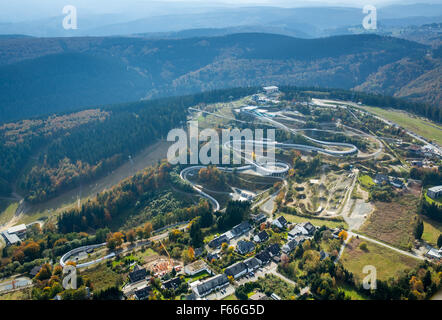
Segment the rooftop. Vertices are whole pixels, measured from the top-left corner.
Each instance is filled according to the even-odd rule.
[[[221,274],[216,276],[215,276],[205,281],[198,285],[197,284],[196,291],[197,289],[199,295],[204,295],[209,292],[218,287],[225,285],[229,283],[229,281],[226,274]]]
[[[440,186],[435,186],[428,189],[430,191],[434,192],[438,193],[436,192],[441,192],[442,190],[442,185],[438,185]]]
[[[207,264],[202,260],[198,260],[194,262],[185,266],[186,270],[187,270],[193,273],[194,272],[202,270],[206,268],[207,268]]]
[[[19,237],[15,234],[10,234],[6,231],[2,233],[3,237],[6,239],[9,244],[15,244],[21,241]]]
[[[23,232],[26,231],[26,226],[25,224],[21,224],[16,226],[15,226],[8,229],[7,231],[10,235],[11,234],[19,232]]]

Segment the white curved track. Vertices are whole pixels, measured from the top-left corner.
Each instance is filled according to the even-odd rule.
[[[275,127],[295,134],[299,134],[306,139],[316,144],[327,146],[346,148],[346,150],[340,150],[328,149],[309,145],[285,143],[265,140],[261,141],[249,140],[242,141],[239,143],[252,143],[252,145],[272,146],[276,148],[287,149],[292,149],[304,151],[315,151],[332,156],[338,157],[354,155],[358,153],[358,149],[355,145],[348,143],[334,142],[324,141],[312,138],[301,132],[310,131],[345,134],[346,133],[340,131],[326,130],[314,128],[293,129],[271,118],[257,115],[250,112],[246,112],[264,122],[270,123]],[[243,158],[247,165],[240,167],[225,167],[221,166],[217,167],[219,170],[231,172],[234,170],[239,171],[255,168],[260,173],[264,175],[284,175],[290,168],[289,164],[279,161],[265,165],[260,164],[255,161],[242,156],[242,150],[237,150],[233,147],[234,142],[238,142],[234,140],[224,143],[223,147],[231,150],[239,154]],[[217,200],[213,197],[204,192],[196,185],[187,179],[187,175],[190,171],[208,167],[204,165],[199,165],[184,168],[180,174],[181,179],[191,184],[194,190],[202,196],[208,199],[213,205],[215,211],[219,210],[220,206]],[[369,135],[356,129],[345,126],[344,127],[360,132],[355,134],[359,136],[369,136]],[[381,149],[364,158],[375,156],[382,150]],[[245,123],[245,121],[227,118],[227,119]],[[191,108],[191,110],[205,112],[205,111]]]

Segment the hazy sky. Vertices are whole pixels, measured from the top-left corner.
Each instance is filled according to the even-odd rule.
[[[316,6],[320,5],[329,6],[343,6],[362,7],[367,4],[372,4],[379,7],[392,4],[429,3],[442,3],[442,0],[8,0],[0,0],[0,22],[13,21],[22,21],[30,19],[37,19],[51,17],[60,15],[62,8],[66,5],[73,5],[85,12],[92,14],[117,13],[120,15],[147,16],[205,10],[209,7],[226,7],[256,5],[269,5],[287,7],[310,6]]]

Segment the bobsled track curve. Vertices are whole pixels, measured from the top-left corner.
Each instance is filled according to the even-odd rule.
[[[342,131],[327,130],[312,128],[293,129],[281,123],[262,114],[258,115],[248,111],[247,113],[272,126],[295,134],[300,134],[301,136],[317,145],[322,145],[324,148],[317,146],[300,144],[284,143],[275,141],[263,140],[232,140],[224,143],[222,147],[237,154],[243,159],[246,165],[239,167],[216,166],[219,170],[229,172],[235,171],[239,172],[251,169],[255,169],[260,174],[264,176],[284,176],[290,168],[290,165],[284,162],[276,161],[271,163],[261,164],[256,161],[244,156],[242,150],[234,147],[237,144],[241,145],[242,143],[283,149],[291,149],[303,151],[314,151],[335,157],[339,157],[357,155],[358,149],[355,145],[348,143],[324,141],[312,138],[302,133],[307,131],[318,132],[323,132],[333,134],[348,134]],[[180,178],[190,184],[195,191],[203,197],[209,200],[213,207],[214,211],[220,210],[220,204],[216,199],[202,190],[201,187],[196,185],[187,178],[188,173],[194,170],[199,170],[208,166],[202,165],[195,165],[183,169],[180,173]],[[355,131],[354,135],[365,137],[377,138],[361,131],[347,126],[342,127]],[[382,150],[381,146],[377,151],[363,158],[375,157]],[[216,114],[192,108],[188,110],[208,113],[217,116]],[[345,148],[345,150],[326,149],[327,146],[334,147]],[[248,123],[244,121],[232,118],[227,119],[244,123]]]

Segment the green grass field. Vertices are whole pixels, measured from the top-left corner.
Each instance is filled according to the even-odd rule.
[[[352,287],[347,284],[338,284],[338,288],[346,293],[344,294],[352,299],[350,300],[369,300],[369,298],[356,291],[356,289]]]
[[[373,180],[370,176],[366,175],[363,175],[358,178],[360,183],[361,183],[362,187],[366,188],[366,189],[375,184]]]
[[[0,200],[0,225],[4,224],[11,220],[13,217],[18,206],[18,202],[4,200]]]
[[[91,268],[85,270],[81,272],[81,275],[86,277],[90,279],[94,287],[94,291],[99,291],[114,286],[117,282],[122,276],[115,272],[106,265],[106,263],[102,263]]]
[[[288,221],[292,223],[300,223],[309,221],[314,225],[319,227],[323,225],[324,225],[329,228],[332,228],[341,227],[348,230],[348,226],[345,221],[335,221],[322,219],[312,218],[303,217],[290,214],[282,214],[286,219]]]
[[[32,289],[28,288],[22,290],[20,290],[0,295],[0,300],[31,300],[31,293]]]
[[[442,127],[428,120],[417,117],[405,112],[397,110],[378,108],[380,107],[368,107],[364,106],[363,109],[364,109],[383,118],[391,121],[429,140],[435,140],[438,144],[442,144]]]
[[[426,217],[421,217],[423,218],[424,226],[424,231],[422,237],[423,241],[424,240],[433,246],[436,246],[439,235],[442,234],[442,223],[432,220]]]
[[[385,247],[366,241],[360,239],[352,238],[345,249],[343,254],[340,260],[346,269],[354,274],[356,280],[361,281],[367,275],[362,272],[365,265],[373,265],[376,269],[377,279],[382,280],[386,280],[397,275],[400,271],[414,268],[418,266],[420,262],[419,260],[403,255]],[[361,242],[366,242],[368,251],[364,251],[358,247]]]

